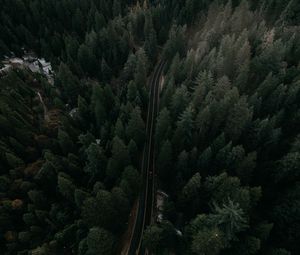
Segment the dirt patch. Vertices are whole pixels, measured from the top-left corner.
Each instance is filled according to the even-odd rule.
[[[128,222],[128,226],[127,230],[123,235],[121,239],[120,244],[117,250],[117,254],[126,255],[127,255],[128,251],[130,246],[131,238],[133,234],[135,223],[137,213],[138,209],[138,199],[137,199],[134,204],[131,210],[131,211]]]

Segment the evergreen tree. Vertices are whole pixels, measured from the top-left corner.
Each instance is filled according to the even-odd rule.
[[[252,113],[251,108],[250,110],[246,101],[246,98],[242,97],[234,107],[230,113],[228,117],[225,130],[227,135],[234,141],[237,141],[242,133],[244,129],[251,119],[252,117]]]
[[[124,143],[120,138],[116,136],[114,138],[112,142],[112,157],[109,159],[106,171],[107,176],[112,179],[114,179],[118,178],[125,167],[129,165],[130,161],[130,158],[127,146]]]
[[[162,144],[163,139],[167,139],[171,132],[171,119],[170,114],[167,108],[163,108],[165,109],[162,109],[157,118],[157,120],[155,132],[155,142],[158,149]]]
[[[139,107],[138,106],[131,112],[130,117],[128,124],[126,128],[126,132],[128,140],[133,139],[136,143],[138,147],[141,147],[144,141],[145,137],[145,126],[144,122],[141,117],[141,111]]]
[[[138,89],[142,88],[142,87],[146,86],[147,77],[148,69],[148,60],[144,50],[142,49],[140,49],[137,53],[137,63],[135,72],[134,76],[134,80]]]
[[[102,228],[100,228],[94,227],[90,229],[88,234],[87,239],[88,254],[97,254],[108,255],[112,255],[115,249],[115,237],[109,232]]]
[[[196,210],[197,211],[199,204],[199,196],[201,185],[201,177],[199,173],[196,173],[187,183],[183,188],[182,190],[181,197],[182,204],[183,206],[187,206],[191,209],[190,210],[189,214],[193,214]]]
[[[106,117],[106,109],[104,103],[104,93],[103,88],[100,87],[100,85],[94,85],[93,88],[91,101],[92,111],[94,114],[94,115],[96,122],[96,126],[98,129],[100,134],[100,130],[105,121]]]
[[[85,171],[90,174],[92,178],[93,178],[97,177],[102,178],[105,176],[106,162],[106,157],[104,153],[102,148],[98,145],[94,143],[91,143],[87,149],[86,151],[87,157],[88,162],[85,168]]]
[[[75,186],[70,179],[69,179],[62,175],[59,175],[58,178],[58,187],[59,191],[62,195],[63,196],[69,201],[74,201],[74,196]]]
[[[177,122],[177,127],[174,134],[173,139],[173,143],[175,146],[176,150],[181,150],[185,148],[188,149],[191,147],[193,135],[193,109],[189,106],[180,116],[179,120]]]
[[[138,94],[136,93],[138,93],[136,85],[132,80],[128,85],[127,92],[127,98],[130,102],[134,102],[134,101],[136,98]]]
[[[137,170],[131,166],[127,166],[122,174],[121,187],[128,196],[129,198],[133,199],[138,194],[141,184],[140,186],[141,181],[140,176]]]
[[[69,134],[61,129],[59,129],[58,134],[58,141],[60,145],[62,151],[65,155],[69,152],[73,152],[72,151],[74,147],[74,144],[69,135]]]
[[[72,103],[75,103],[77,99],[80,89],[80,87],[78,79],[73,75],[68,66],[63,63],[61,63],[59,69],[58,75],[58,79],[62,88],[64,93],[65,99],[69,99]]]
[[[151,61],[155,60],[157,53],[157,39],[156,32],[153,26],[152,16],[151,13],[147,12],[145,16],[144,34],[145,38],[145,43],[144,48],[146,53],[148,57]]]
[[[104,58],[102,58],[101,67],[101,71],[103,80],[105,81],[109,81],[112,76],[112,71],[110,67],[108,65]]]
[[[120,15],[122,15],[122,8],[121,3],[123,3],[119,0],[114,0],[113,3],[113,16],[116,17]]]
[[[167,140],[163,142],[162,141],[162,146],[160,149],[160,151],[157,160],[157,165],[158,173],[160,178],[165,181],[170,180],[170,175],[174,170],[173,171],[172,157],[172,144]],[[170,182],[169,186],[171,184]]]
[[[223,204],[222,208],[215,204],[214,207],[215,212],[212,218],[223,232],[224,232],[225,236],[225,239],[229,241],[232,240],[236,239],[236,234],[241,231],[245,229],[247,226],[247,221],[244,214],[243,210],[239,207],[239,205],[234,203],[233,201],[229,200],[227,204]]]
[[[119,117],[115,125],[115,136],[117,136],[122,139],[125,139],[125,129],[122,121]]]
[[[91,76],[95,76],[97,73],[98,66],[96,58],[94,54],[90,48],[84,44],[82,44],[79,48],[77,57],[81,68],[85,73],[86,74]]]
[[[205,229],[201,230],[193,237],[192,246],[192,250],[195,254],[204,255],[202,254],[212,255],[216,255],[220,254],[220,252],[224,247],[223,237],[223,233],[217,228],[213,228],[215,229]]]
[[[101,190],[99,192],[98,190],[96,197],[92,197],[85,200],[82,209],[82,215],[84,220],[87,224],[90,227],[94,227],[96,226],[102,228],[109,229],[113,229],[114,227],[114,222],[117,218],[116,217],[117,212],[115,210],[113,201],[111,193],[107,191]]]

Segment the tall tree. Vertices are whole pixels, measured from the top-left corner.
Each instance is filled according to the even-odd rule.
[[[170,138],[169,137],[171,133],[171,118],[170,113],[167,108],[163,108],[159,114],[157,118],[155,133],[155,142],[158,149],[162,144],[162,141],[168,138]]]
[[[95,143],[91,143],[87,149],[86,151],[87,157],[87,164],[85,168],[85,171],[90,174],[92,179],[96,177],[102,178],[105,176],[106,162],[106,157],[103,150],[99,145]]]
[[[139,147],[141,147],[145,139],[145,126],[144,122],[141,117],[141,111],[139,107],[138,106],[134,108],[130,115],[130,118],[128,124],[126,128],[126,132],[128,140],[133,139]]]
[[[81,68],[85,73],[86,74],[91,76],[95,76],[97,73],[99,65],[98,65],[96,57],[93,52],[89,47],[84,44],[82,44],[79,48],[78,52],[78,56],[77,56],[79,64],[80,64]]]
[[[252,117],[252,112],[249,108],[245,97],[242,97],[235,105],[231,112],[230,113],[227,120],[225,129],[226,133],[233,141],[237,141],[244,130],[244,129],[251,119]]]
[[[130,164],[130,158],[127,146],[124,143],[120,138],[116,136],[113,140],[112,143],[112,155],[108,162],[107,168],[106,172],[108,177],[112,179],[117,179],[120,175],[120,174],[124,169],[124,168]]]
[[[89,231],[87,238],[87,245],[88,249],[87,253],[90,254],[110,255],[114,254],[115,248],[115,238],[111,233],[106,230],[102,228],[92,227]]]

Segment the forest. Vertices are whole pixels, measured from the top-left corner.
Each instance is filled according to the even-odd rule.
[[[162,209],[163,220],[153,220],[143,233],[142,244],[150,255],[300,255],[300,3],[296,0],[85,0],[1,0],[0,25],[0,255],[133,255],[123,251],[128,241],[125,234],[133,228],[131,219],[144,183],[141,168],[146,140],[147,113],[150,97],[150,81],[157,65],[164,62],[158,111],[153,135],[156,186],[168,195]],[[17,63],[7,69],[6,62],[12,59],[23,59],[26,53],[51,62],[53,82],[45,75]]]

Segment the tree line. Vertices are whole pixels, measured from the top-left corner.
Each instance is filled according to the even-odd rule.
[[[168,254],[173,251],[179,254],[297,254],[299,250],[299,211],[297,207],[299,203],[299,176],[298,172],[299,160],[299,58],[299,27],[289,25],[285,22],[276,24],[269,23],[267,14],[259,10],[253,10],[246,0],[236,7],[230,2],[224,5],[216,4],[211,5],[205,18],[195,25],[193,37],[189,35],[186,26],[173,26],[170,31],[170,39],[166,42],[163,54],[169,61],[165,76],[155,136],[157,157],[156,166],[159,177],[159,185],[170,195],[164,206],[164,222],[148,227],[144,238],[146,247],[156,254]],[[182,235],[175,230],[181,230]]]
[[[54,84],[49,84],[43,76],[17,68],[0,77],[0,248],[5,254],[72,254],[87,255],[120,253],[119,247],[127,227],[130,211],[139,194],[141,181],[140,166],[145,137],[145,125],[148,94],[147,80],[159,58],[167,61],[155,134],[156,162],[159,184],[170,196],[164,207],[164,221],[150,226],[144,235],[144,245],[156,254],[236,254],[297,254],[299,235],[299,175],[299,68],[299,4],[295,1],[251,1],[163,0],[159,1],[103,0],[3,0],[0,12],[0,59],[32,51],[50,61],[55,71]],[[37,93],[42,96],[47,108],[46,114]]]

